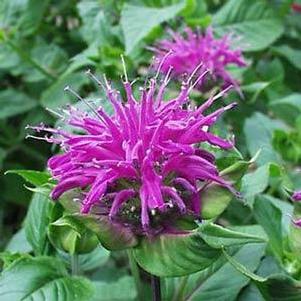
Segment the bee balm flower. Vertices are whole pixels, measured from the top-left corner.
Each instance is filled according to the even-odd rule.
[[[231,39],[229,35],[226,35],[219,39],[214,38],[212,28],[208,28],[204,34],[193,32],[190,28],[186,28],[184,36],[170,30],[171,39],[166,39],[159,42],[156,48],[153,49],[159,65],[164,58],[164,61],[161,71],[166,74],[171,68],[174,75],[179,76],[185,74],[191,74],[196,67],[201,63],[203,64],[199,71],[200,73],[207,69],[211,70],[211,81],[216,82],[221,81],[225,87],[232,83],[239,91],[237,82],[226,69],[227,66],[234,65],[241,67],[246,66],[240,50],[231,50]],[[198,88],[202,88],[206,82],[206,78],[203,78],[198,84]]]
[[[293,193],[295,194],[292,195],[293,200],[296,201],[301,201],[301,191],[297,191]]]
[[[32,128],[38,131],[50,132],[52,136],[44,138],[49,142],[59,144],[62,152],[49,159],[48,167],[57,184],[51,195],[54,200],[59,199],[66,191],[77,189],[81,190],[81,196],[78,200],[81,204],[81,213],[86,214],[92,211],[98,214],[108,216],[111,221],[129,227],[137,234],[150,234],[173,230],[173,221],[187,214],[199,218],[201,214],[201,192],[208,183],[216,183],[236,193],[229,183],[220,177],[214,162],[214,156],[203,148],[204,144],[211,145],[224,149],[232,148],[232,142],[220,138],[209,131],[221,114],[236,104],[231,104],[206,115],[206,111],[221,94],[213,96],[198,108],[192,108],[189,104],[189,94],[192,88],[205,75],[201,75],[192,84],[192,76],[184,83],[178,96],[166,102],[162,99],[169,80],[168,75],[158,86],[156,77],[149,80],[148,86],[140,88],[140,100],[135,99],[131,85],[126,78],[124,85],[126,100],[122,99],[120,92],[115,90],[105,78],[103,83],[90,74],[106,92],[107,98],[114,107],[114,113],[111,117],[100,107],[91,109],[93,114],[88,114],[72,107],[65,111],[64,120],[78,132],[49,128],[43,125]],[[86,101],[68,87],[66,89],[77,96],[80,100]]]

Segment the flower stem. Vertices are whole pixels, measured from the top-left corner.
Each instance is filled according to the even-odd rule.
[[[181,280],[175,293],[172,300],[175,301],[179,301],[184,299],[183,296],[186,285],[188,281],[188,276],[184,277]]]
[[[142,296],[142,289],[140,277],[139,268],[135,260],[133,255],[132,250],[128,249],[127,252],[129,260],[130,270],[131,268],[131,273],[134,278],[135,283],[137,291],[138,296],[138,300],[143,300]]]
[[[72,254],[71,257],[71,272],[73,276],[79,275],[79,259],[78,254]]]
[[[151,275],[151,284],[153,297],[153,301],[161,301],[161,293],[160,278],[154,275]]]

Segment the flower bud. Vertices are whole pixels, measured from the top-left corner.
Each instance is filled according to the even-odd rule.
[[[82,254],[88,253],[95,249],[99,243],[99,241],[96,234],[84,225],[82,222],[71,215],[67,215],[60,218],[54,222],[50,224],[48,231],[48,235],[51,242],[56,248],[67,252],[71,254],[77,253]]]

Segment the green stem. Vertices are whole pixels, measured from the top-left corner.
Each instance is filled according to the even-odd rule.
[[[153,293],[152,300],[155,301],[160,301],[162,300],[161,295],[161,289],[160,278],[158,276],[152,275],[151,274],[151,279],[152,295]]]
[[[143,300],[143,298],[141,282],[139,270],[139,268],[135,260],[133,255],[132,250],[128,249],[127,252],[129,260],[130,270],[131,268],[131,273],[134,278],[135,283],[137,291],[138,296],[138,300]]]
[[[21,49],[13,42],[7,38],[6,37],[5,41],[22,59],[30,64],[39,71],[47,77],[53,81],[57,78],[33,59],[26,53]]]
[[[188,277],[190,276],[187,276],[182,278],[177,290],[176,291],[174,295],[172,300],[175,301],[180,301],[184,299],[183,297],[184,291],[188,281]]]
[[[74,254],[70,255],[71,257],[71,272],[73,276],[79,275],[79,259],[78,254]]]

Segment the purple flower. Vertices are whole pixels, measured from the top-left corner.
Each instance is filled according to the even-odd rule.
[[[293,200],[296,201],[301,201],[301,191],[297,191],[293,193],[295,194],[292,195]]]
[[[232,64],[240,67],[246,66],[240,50],[231,50],[231,39],[230,35],[226,35],[219,39],[214,38],[212,28],[208,28],[204,34],[197,32],[193,32],[190,28],[186,28],[184,36],[172,31],[169,32],[172,38],[168,40],[163,40],[158,43],[156,48],[152,49],[155,53],[157,60],[157,65],[162,64],[161,71],[166,74],[172,69],[173,74],[177,76],[185,74],[191,74],[198,65],[202,64],[202,67],[198,71],[200,74],[207,69],[211,71],[211,81],[216,82],[221,81],[225,87],[230,84],[235,86],[238,91],[239,91],[238,83],[227,70],[226,67]],[[198,84],[198,88],[203,88],[206,83],[208,83],[208,78],[203,78]]]
[[[90,74],[105,91],[108,99],[114,107],[114,114],[110,117],[101,107],[93,109],[90,115],[73,107],[62,110],[66,114],[61,118],[75,129],[75,131],[49,128],[43,125],[32,127],[34,130],[50,132],[51,136],[38,139],[45,139],[49,142],[60,145],[62,152],[49,159],[48,167],[57,184],[51,195],[54,200],[59,199],[64,192],[75,189],[80,191],[81,212],[86,214],[92,211],[109,217],[112,221],[130,227],[137,233],[151,234],[171,229],[175,220],[187,214],[199,219],[201,213],[200,192],[206,184],[214,182],[236,193],[229,183],[220,177],[212,154],[203,148],[210,145],[224,149],[232,148],[233,143],[212,134],[209,130],[223,112],[232,108],[236,104],[230,104],[207,115],[206,111],[216,99],[223,95],[224,91],[208,100],[198,108],[194,108],[190,105],[189,94],[193,86],[203,79],[201,75],[192,84],[192,76],[184,83],[178,96],[167,101],[162,101],[169,79],[168,75],[158,86],[156,77],[150,79],[147,86],[140,88],[140,100],[135,99],[131,85],[126,78],[124,85],[126,100],[122,99],[120,92],[112,88],[109,82],[104,78],[104,83],[96,79],[94,75]],[[67,86],[66,90],[76,95],[80,100],[85,101]]]

